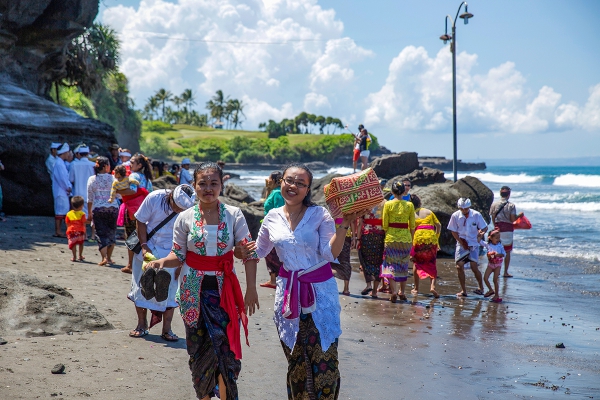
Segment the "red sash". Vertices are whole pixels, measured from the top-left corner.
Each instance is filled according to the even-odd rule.
[[[401,229],[408,229],[409,226],[408,223],[400,223],[390,222],[388,225],[389,227]]]
[[[246,338],[246,343],[249,347],[248,334],[248,319],[245,312],[245,305],[239,281],[233,270],[233,250],[221,256],[204,256],[188,251],[186,254],[186,262],[189,267],[196,270],[205,271],[209,271],[224,272],[224,281],[221,294],[220,306],[227,312],[230,322],[227,326],[227,335],[229,340],[230,348],[234,353],[236,359],[242,359],[242,354],[239,324],[235,323],[240,319],[244,329]]]
[[[514,227],[513,223],[506,222],[502,222],[496,221],[495,225],[499,230],[501,232],[512,232],[514,231]]]
[[[367,224],[372,225],[376,225],[381,226],[382,224],[382,220],[380,219],[364,219],[364,223]],[[391,227],[391,224],[390,225]]]

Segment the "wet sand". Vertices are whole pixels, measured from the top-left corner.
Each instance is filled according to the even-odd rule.
[[[481,296],[471,295],[465,299],[455,298],[458,286],[452,260],[439,260],[439,300],[427,295],[409,296],[409,301],[391,304],[383,293],[378,301],[357,294],[365,287],[362,275],[354,271],[350,287],[353,296],[341,296],[343,334],[340,339],[339,348],[342,383],[340,399],[399,398],[425,399],[453,396],[467,399],[546,398],[600,398],[600,267],[591,263],[561,263],[553,259],[514,255],[511,270],[515,277],[501,280],[501,304],[490,303]],[[68,289],[75,299],[93,305],[115,329],[27,338],[24,330],[7,331],[0,326],[0,335],[9,343],[0,347],[0,399],[75,398],[116,399],[194,398],[183,339],[176,343],[166,343],[160,337],[160,326],[154,327],[146,338],[129,338],[128,333],[136,324],[134,307],[126,297],[132,276],[121,273],[117,267],[100,267],[95,264],[100,258],[95,244],[86,244],[86,263],[71,263],[66,241],[52,237],[53,218],[9,217],[8,221],[0,224],[0,271],[26,273]],[[245,347],[239,384],[240,399],[286,399],[285,378],[287,366],[272,320],[274,290],[259,288],[261,310],[249,320],[251,348]],[[183,323],[177,312],[172,328],[181,338],[184,334]],[[67,367],[64,375],[51,375],[50,369],[60,362]],[[125,262],[126,253],[121,243],[115,252],[115,261]],[[268,279],[263,261],[259,265],[259,282]],[[469,291],[475,288],[473,274],[466,272]],[[243,266],[236,265],[244,288]],[[554,347],[559,342],[565,343],[564,350]],[[430,287],[426,280],[421,289]]]

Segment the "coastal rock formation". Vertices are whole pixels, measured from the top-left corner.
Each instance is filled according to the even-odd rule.
[[[225,187],[224,191],[224,197],[229,198],[241,203],[251,203],[256,200],[250,196],[245,190],[233,184],[229,184]]]
[[[26,274],[15,274],[6,271],[0,277],[0,334],[21,334],[27,336],[47,336],[72,332],[80,332],[94,330],[113,329],[112,325],[97,311],[95,307],[86,303],[75,301],[68,291],[57,285],[41,281],[37,278]]]
[[[226,204],[234,206],[240,208],[243,213],[247,223],[250,232],[253,238],[256,239],[261,226],[261,222],[264,217],[264,208],[260,206],[245,204],[228,197],[219,196],[220,200]]]
[[[390,179],[396,176],[407,174],[419,168],[419,165],[417,153],[413,152],[402,152],[396,154],[386,155],[373,160],[370,165],[373,169],[379,178]]]
[[[445,157],[419,157],[419,163],[421,167],[427,167],[434,168],[447,171],[453,171],[453,160],[446,159]],[[468,171],[485,170],[486,166],[485,162],[478,163],[464,162],[460,160],[457,160],[457,171]]]
[[[485,220],[489,223],[490,219],[488,212],[493,200],[493,192],[479,180],[475,177],[467,176],[454,183],[450,181],[443,183],[433,184],[423,187],[416,187],[411,193],[417,194],[422,202],[422,206],[434,212],[440,221],[442,228],[440,239],[440,251],[448,255],[454,255],[455,241],[452,235],[446,228],[449,222],[451,216],[457,209],[456,205],[457,201],[460,197],[469,197],[472,203],[472,209],[481,212]]]
[[[70,41],[84,32],[85,28],[90,27],[98,12],[98,0],[0,0],[0,73],[3,77],[0,81],[10,80],[20,86],[37,95],[46,96],[50,89],[52,82],[66,76],[65,63],[65,48]]]
[[[386,186],[387,188],[391,188],[391,184],[396,180],[400,180],[406,178],[411,181],[412,186],[426,186],[432,184],[438,183],[442,183],[447,182],[443,171],[435,169],[424,167],[425,168],[420,168],[413,171],[408,174],[402,175],[397,176],[389,180]]]
[[[6,169],[0,175],[4,198],[3,210],[7,213],[26,215],[54,215],[50,174],[46,171],[45,162],[48,155],[51,142],[67,142],[73,146],[79,143],[84,143],[93,148],[97,148],[100,154],[105,154],[110,144],[116,141],[112,127],[99,121],[81,117],[73,111],[46,100],[10,82],[0,82],[0,157]]]
[[[175,188],[178,184],[176,179],[175,178],[175,177],[169,175],[165,175],[158,178],[152,181],[153,189],[167,189],[171,190]]]

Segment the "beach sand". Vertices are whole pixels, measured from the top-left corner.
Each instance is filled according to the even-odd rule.
[[[341,296],[343,333],[339,342],[340,369],[342,378],[340,399],[362,399],[374,397],[384,399],[427,399],[453,397],[468,399],[497,399],[600,398],[600,267],[591,263],[570,263],[569,268],[554,259],[514,255],[511,270],[515,277],[501,280],[502,304],[490,303],[481,296],[471,295],[465,299],[457,299],[458,284],[452,260],[438,260],[440,300],[427,295],[409,296],[409,302],[391,304],[383,293],[377,301],[357,294],[364,288],[363,276],[355,271],[350,282],[351,296]],[[70,335],[68,323],[59,329],[66,333],[47,336],[38,328],[44,324],[33,312],[14,307],[0,311],[4,322],[0,327],[0,334],[8,343],[0,346],[0,399],[77,398],[112,399],[194,399],[184,338],[175,343],[163,342],[158,325],[145,338],[129,338],[128,333],[136,324],[134,306],[127,298],[131,277],[118,270],[126,261],[125,246],[120,242],[113,257],[119,266],[101,267],[96,264],[100,259],[95,243],[86,243],[86,263],[72,263],[65,239],[53,238],[53,219],[45,217],[10,217],[0,225],[0,273],[5,277],[10,273],[27,274],[66,289],[75,301],[94,306],[109,324],[94,330],[74,331]],[[239,383],[240,399],[286,399],[285,377],[287,366],[272,318],[274,290],[259,288],[261,310],[249,319],[250,347],[245,347]],[[172,330],[184,337],[183,322],[176,311]],[[50,370],[59,363],[66,365],[65,374],[52,375]],[[259,283],[267,279],[266,268],[262,260],[259,265]],[[475,288],[473,275],[467,271],[467,282],[470,291]],[[6,316],[22,322],[20,326],[8,326]],[[243,266],[235,264],[244,288]],[[60,314],[60,309],[52,310],[51,301],[47,312]],[[554,347],[559,342],[565,343],[564,350]],[[426,280],[420,288],[430,287]],[[46,332],[57,330],[48,325]]]

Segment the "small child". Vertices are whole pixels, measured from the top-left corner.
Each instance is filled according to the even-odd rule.
[[[86,257],[83,257],[83,245],[87,236],[86,229],[86,221],[87,221],[85,213],[83,212],[84,200],[82,196],[74,196],[71,200],[72,210],[67,213],[65,220],[67,227],[66,235],[68,240],[68,246],[72,253],[71,261],[77,261],[76,254],[76,245],[78,246],[79,252],[79,261],[83,261]]]
[[[482,240],[480,243],[487,251],[488,263],[484,276],[484,281],[489,290],[484,295],[484,297],[488,297],[493,296],[491,300],[493,302],[498,303],[502,302],[502,298],[499,297],[499,275],[504,257],[506,256],[506,252],[500,240],[500,231],[495,229],[489,233],[487,243]],[[493,291],[489,281],[489,277],[492,272],[494,273],[493,282],[494,280],[494,288]]]
[[[119,165],[114,168],[114,174],[115,180],[112,185],[110,196],[108,201],[111,203],[113,202],[116,196],[118,190],[123,190],[129,188],[131,184],[139,185],[139,182],[131,177],[128,177],[126,167],[122,165]]]

